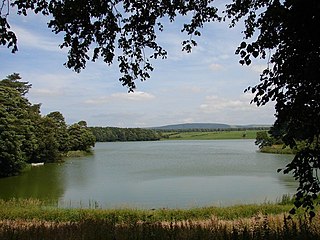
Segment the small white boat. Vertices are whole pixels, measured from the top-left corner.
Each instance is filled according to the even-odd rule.
[[[41,163],[31,163],[31,166],[40,166],[44,165],[44,162],[39,162]]]

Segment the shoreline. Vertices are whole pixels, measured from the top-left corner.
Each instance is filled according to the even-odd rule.
[[[116,215],[123,219],[134,216],[138,219],[142,220],[151,215],[153,216],[153,221],[168,221],[172,219],[179,220],[186,220],[190,219],[195,220],[204,219],[208,219],[214,216],[224,220],[234,220],[234,219],[251,217],[258,214],[275,214],[288,213],[293,206],[293,198],[288,195],[284,195],[279,201],[253,204],[237,204],[230,206],[210,206],[202,207],[180,208],[161,208],[151,209],[123,207],[124,208],[100,208],[99,204],[92,204],[92,206],[88,208],[76,207],[60,207],[54,202],[35,199],[12,199],[6,200],[0,199],[0,220],[11,219],[26,219],[44,221],[52,220],[54,219],[66,221],[79,221],[86,215],[96,218],[102,218],[108,215]]]

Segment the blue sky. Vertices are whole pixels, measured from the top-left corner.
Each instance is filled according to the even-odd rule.
[[[158,126],[170,124],[201,122],[236,124],[272,124],[274,120],[274,103],[259,108],[249,102],[252,98],[251,94],[244,94],[244,89],[258,83],[260,73],[267,65],[266,60],[257,60],[250,66],[242,66],[238,63],[239,57],[233,53],[242,40],[241,27],[229,29],[226,23],[212,23],[204,25],[201,38],[193,38],[199,43],[190,54],[181,51],[181,42],[189,37],[180,32],[183,23],[181,19],[173,23],[166,23],[164,32],[159,34],[158,41],[168,52],[168,58],[164,60],[156,60],[152,62],[155,69],[151,74],[151,78],[144,82],[136,82],[137,88],[134,93],[127,93],[127,89],[118,81],[119,73],[116,60],[112,66],[108,66],[101,61],[89,62],[86,69],[79,74],[62,66],[67,58],[67,49],[60,49],[58,45],[62,43],[63,35],[55,35],[46,27],[47,18],[30,14],[26,17],[11,13],[8,20],[18,37],[18,52],[14,54],[4,47],[0,46],[0,80],[14,72],[20,73],[24,81],[29,81],[33,86],[28,95],[28,99],[33,103],[42,103],[41,111],[43,115],[53,111],[60,111],[65,117],[68,124],[84,120],[91,126],[146,127]]]

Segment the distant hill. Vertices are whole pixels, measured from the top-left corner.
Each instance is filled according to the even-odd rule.
[[[187,130],[194,129],[223,129],[242,128],[261,128],[259,127],[266,128],[271,126],[269,125],[232,125],[217,123],[187,123],[183,124],[178,124],[168,125],[156,127],[152,127],[151,129],[160,130]]]

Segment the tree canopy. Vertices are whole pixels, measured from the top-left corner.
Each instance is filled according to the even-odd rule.
[[[181,30],[191,36],[201,34],[199,30],[203,25],[203,23],[218,19],[217,9],[211,5],[211,1],[204,0],[182,1],[158,1],[138,0],[134,1],[110,0],[69,1],[43,0],[14,0],[10,5],[18,10],[18,14],[27,15],[29,10],[38,13],[51,16],[48,26],[55,34],[64,33],[64,40],[60,47],[69,49],[66,67],[73,69],[77,72],[85,68],[88,60],[94,61],[101,57],[106,64],[112,64],[116,59],[122,76],[120,80],[123,85],[128,87],[129,91],[135,90],[135,79],[145,80],[149,78],[153,67],[150,61],[151,58],[166,58],[167,54],[166,50],[157,43],[157,33],[162,32],[164,27],[161,19],[165,18],[174,21],[179,15],[190,16],[190,22],[185,24]],[[0,43],[7,46],[13,53],[18,50],[16,34],[10,28],[8,17],[10,13],[9,1],[2,0],[0,23]],[[196,45],[194,40],[190,38],[183,42],[183,49],[190,52],[192,47]],[[116,49],[120,49],[120,54],[116,56]]]
[[[312,200],[316,198],[320,190],[320,185],[317,173],[320,167],[320,145],[319,141],[320,129],[320,42],[319,38],[320,4],[319,0],[231,0],[219,14],[214,0],[103,0],[16,0],[11,2],[11,6],[16,8],[19,14],[27,15],[29,10],[39,14],[50,15],[52,19],[47,23],[54,33],[64,33],[64,40],[61,46],[69,48],[67,67],[79,71],[85,67],[87,61],[102,58],[106,64],[111,64],[117,59],[121,75],[120,81],[132,91],[135,87],[135,79],[145,80],[150,77],[150,73],[153,69],[150,59],[155,58],[166,58],[167,52],[157,42],[157,36],[164,28],[163,19],[174,21],[179,16],[185,16],[189,18],[181,30],[188,35],[188,39],[182,42],[182,49],[188,52],[197,44],[193,36],[201,36],[201,29],[205,23],[212,21],[228,21],[233,28],[239,22],[244,23],[243,40],[235,51],[240,57],[240,65],[250,65],[255,58],[266,59],[267,67],[261,74],[259,83],[255,86],[249,86],[246,90],[255,94],[252,102],[260,106],[275,100],[276,116],[274,129],[284,129],[281,136],[285,144],[294,147],[298,141],[306,141],[306,148],[298,152],[293,160],[285,169],[285,173],[292,172],[294,176],[300,183],[295,204],[298,207],[302,205],[313,210]],[[10,28],[8,17],[10,11],[9,0],[2,0],[0,22],[0,43],[10,48],[12,52],[17,51],[17,38]],[[116,57],[116,49],[121,49]],[[89,56],[91,48],[93,55]]]

